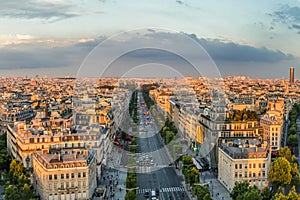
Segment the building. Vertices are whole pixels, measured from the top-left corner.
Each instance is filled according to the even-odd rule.
[[[293,85],[294,83],[294,69],[292,66],[290,69],[290,84]]]
[[[225,187],[228,191],[232,191],[234,186],[235,182],[248,181],[251,186],[255,185],[261,190],[268,185],[268,175],[271,158],[269,150],[269,145],[266,143],[261,144],[256,140],[235,140],[234,142],[224,143],[221,144],[218,150],[219,152],[218,175],[218,179]]]
[[[104,156],[108,153],[108,149],[111,144],[108,137],[108,129],[96,124],[92,124],[89,126],[78,126],[74,127],[71,125],[72,119],[47,119],[45,120],[33,120],[30,125],[22,122],[16,122],[12,128],[9,124],[7,134],[7,143],[8,151],[15,159],[22,161],[27,169],[32,169],[32,154],[36,151],[46,149],[71,149],[81,148],[85,147],[94,150],[97,163],[97,175],[101,175],[101,164],[104,160]]]
[[[272,151],[276,151],[279,150],[281,144],[281,140],[283,128],[283,118],[282,113],[277,110],[268,110],[266,114],[262,116],[262,117],[260,120],[260,124],[263,129],[263,139],[264,141],[268,141],[270,145]]]
[[[33,185],[37,194],[41,200],[82,200],[91,199],[97,185],[96,174],[96,163],[95,154],[91,151],[85,150],[71,153],[71,154],[56,153],[52,153],[47,150],[40,151],[36,151],[33,155],[33,167],[34,171],[33,176]]]

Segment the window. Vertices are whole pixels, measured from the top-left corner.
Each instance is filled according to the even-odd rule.
[[[247,178],[247,174],[248,175],[246,171],[244,177]]]
[[[69,178],[69,174],[67,172],[66,177],[68,180]]]
[[[238,164],[235,164],[235,169],[238,169]]]
[[[64,183],[62,181],[61,185],[61,189],[64,189]]]
[[[265,164],[264,162],[262,167],[265,168]]]
[[[83,182],[83,187],[87,186],[86,185],[86,182],[84,180]]]
[[[256,164],[253,164],[253,168],[256,168]]]
[[[240,163],[239,168],[242,169],[242,164],[241,165]]]
[[[74,188],[74,182],[72,182],[71,185],[72,188]]]
[[[54,178],[56,181],[57,179],[57,175],[55,173]]]
[[[74,178],[74,173],[71,173],[71,178]]]
[[[239,178],[242,178],[242,173],[239,173]]]
[[[239,177],[238,176],[238,173],[236,171],[235,173],[235,178]]]
[[[79,179],[81,177],[81,173],[79,171],[78,176]]]
[[[52,175],[49,175],[49,180],[52,180]]]
[[[64,174],[61,174],[61,179],[64,179]]]
[[[257,174],[253,173],[253,177],[256,177],[256,175]]]
[[[252,173],[250,171],[249,173],[249,177],[251,177]]]
[[[86,172],[83,172],[83,177],[86,177]]]
[[[261,168],[261,163],[259,163],[259,168]]]
[[[262,176],[265,177],[265,171],[262,171]]]
[[[54,190],[57,190],[57,183],[54,183]]]
[[[52,184],[49,184],[49,190],[52,190]]]
[[[66,182],[66,188],[69,188],[69,182]]]
[[[78,187],[80,190],[80,181],[78,181]]]
[[[249,164],[249,168],[252,168],[252,164]]]

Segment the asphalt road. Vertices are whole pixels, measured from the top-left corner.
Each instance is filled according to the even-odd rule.
[[[183,184],[182,186],[183,178],[177,175],[176,170],[173,166],[168,166],[172,162],[166,148],[164,148],[164,144],[160,135],[157,130],[153,120],[150,116],[147,120],[147,115],[142,114],[144,111],[148,111],[148,107],[141,107],[141,103],[144,101],[141,93],[139,93],[139,110],[138,115],[139,121],[138,130],[138,137],[137,141],[139,154],[136,157],[138,167],[137,168],[138,173],[137,178],[137,186],[140,188],[136,191],[138,200],[143,200],[147,199],[144,196],[145,192],[149,192],[151,197],[151,190],[159,190],[159,194],[156,199],[168,200],[170,199],[179,200],[188,199],[188,196],[184,189]],[[146,122],[151,122],[150,124],[146,124]]]

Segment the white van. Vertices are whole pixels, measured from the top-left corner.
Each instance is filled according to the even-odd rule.
[[[156,195],[156,193],[153,189],[151,192],[151,200],[157,200]]]

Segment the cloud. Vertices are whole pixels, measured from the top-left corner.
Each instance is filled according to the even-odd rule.
[[[0,0],[0,17],[18,18],[29,19],[39,19],[46,20],[52,22],[65,19],[79,16],[79,14],[71,11],[74,6],[70,3],[66,1],[62,1],[28,0],[18,0],[12,1]]]
[[[272,18],[272,24],[276,25],[276,24],[280,23],[282,24],[286,24],[289,29],[299,29],[299,25],[296,24],[300,23],[300,7],[296,6],[291,6],[287,4],[283,5],[278,9],[271,13],[268,13],[266,14]]]
[[[265,47],[256,47],[238,44],[231,41],[226,41],[218,39],[210,39],[200,38],[193,34],[187,34],[183,33],[179,34],[155,31],[154,33],[150,30],[145,34],[132,35],[132,37],[124,38],[121,40],[113,40],[109,46],[104,46],[105,52],[108,56],[115,55],[116,50],[122,49],[124,45],[134,50],[132,41],[146,48],[137,51],[129,52],[114,63],[115,66],[128,67],[128,69],[135,64],[139,65],[147,63],[160,63],[164,65],[171,66],[178,70],[185,69],[190,64],[180,56],[163,50],[147,49],[147,47],[156,42],[164,44],[174,44],[174,46],[192,57],[201,60],[206,54],[194,51],[185,41],[181,39],[182,35],[192,39],[202,46],[216,63],[222,66],[226,63],[226,66],[234,66],[238,63],[246,63],[252,66],[258,66],[268,64],[273,65],[282,61],[289,61],[294,59],[293,55],[284,53],[278,50],[272,50]],[[102,36],[97,38],[88,38],[78,39],[71,42],[67,42],[65,46],[57,46],[45,45],[46,42],[35,42],[11,45],[0,48],[0,69],[37,69],[35,74],[45,68],[56,68],[69,67],[76,71],[76,67],[80,66],[86,56],[100,43],[107,38]],[[101,66],[102,61],[95,55],[95,62],[97,66]],[[117,72],[115,70],[112,74]],[[54,41],[52,43],[58,43]]]
[[[209,40],[202,38],[197,38],[197,36],[192,34],[190,36],[201,44],[214,60],[219,60],[228,61],[235,62],[233,61],[244,62],[263,62],[267,63],[272,62],[270,63],[278,62],[284,60],[289,60],[294,58],[294,56],[290,54],[286,54],[278,50],[272,50],[265,47],[255,47],[247,45],[243,45],[232,42],[225,42],[218,39]]]
[[[181,5],[184,5],[184,2],[180,0],[176,0],[176,4],[177,3]]]
[[[295,29],[300,29],[300,25],[294,24],[291,26]]]

